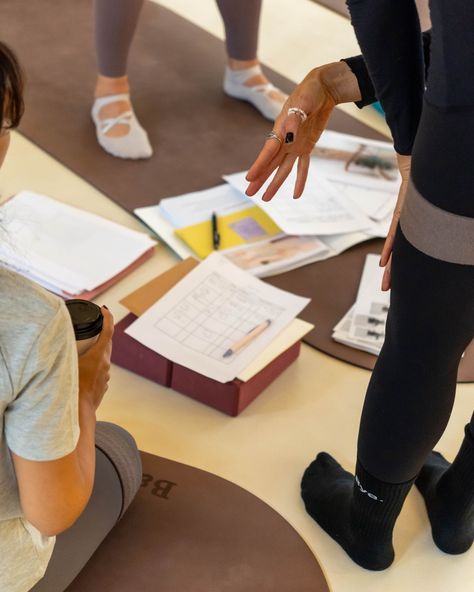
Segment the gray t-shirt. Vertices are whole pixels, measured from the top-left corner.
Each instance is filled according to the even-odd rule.
[[[75,450],[79,436],[78,413],[78,365],[74,335],[68,312],[62,300],[15,273],[0,268],[0,591],[5,592],[26,592],[43,576],[53,549],[55,538],[43,536],[23,517],[10,452],[29,460],[37,461],[56,460]]]

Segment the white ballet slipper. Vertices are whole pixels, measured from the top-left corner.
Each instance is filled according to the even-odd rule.
[[[248,101],[257,108],[264,117],[270,120],[275,120],[280,113],[286,99],[287,95],[270,83],[252,86],[248,86],[244,83],[256,75],[262,74],[261,67],[257,65],[250,68],[242,70],[232,70],[228,67],[226,67],[224,79],[224,89],[225,93],[234,98]],[[275,99],[272,95],[272,91],[277,91],[282,94],[284,98],[280,100]]]
[[[129,94],[118,94],[96,98],[92,107],[91,115],[96,127],[96,133],[98,142],[103,149],[110,154],[116,157],[127,159],[140,159],[151,158],[153,151],[147,133],[141,125],[135,115],[133,109],[128,110],[116,117],[101,119],[98,115],[104,106],[115,102],[124,101],[130,101]],[[113,127],[120,124],[127,125],[129,129],[125,135],[117,137],[111,137],[106,135]]]

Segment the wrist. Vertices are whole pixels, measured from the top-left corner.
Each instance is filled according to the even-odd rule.
[[[96,409],[92,402],[87,398],[79,398],[78,413],[79,411],[79,422],[82,428],[82,424],[93,425],[95,428],[96,418]]]
[[[332,96],[336,104],[351,102],[356,102],[361,100],[361,94],[357,78],[350,68],[344,61],[327,64],[315,69],[316,74],[323,85]]]

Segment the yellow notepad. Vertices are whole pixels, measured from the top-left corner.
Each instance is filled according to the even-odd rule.
[[[281,233],[281,230],[266,213],[257,206],[253,206],[218,218],[217,227],[220,238],[219,250],[222,250],[240,245],[258,241]],[[213,244],[212,221],[208,221],[174,230],[175,234],[179,237],[202,259],[208,256],[213,250]]]

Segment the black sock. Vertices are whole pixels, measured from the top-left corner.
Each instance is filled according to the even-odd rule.
[[[308,467],[303,476],[301,486],[301,494],[308,513],[335,541],[339,543],[351,558],[362,567],[372,570],[381,570],[390,566],[394,558],[392,539],[393,528],[406,496],[414,480],[400,484],[385,483],[373,477],[358,463],[356,471],[356,478],[350,473],[344,470],[329,454],[322,452]]]
[[[453,554],[459,554],[468,550],[472,545],[474,538],[474,437],[466,425],[465,437],[457,456],[451,465],[438,452],[432,452],[416,480],[416,485],[425,501],[432,530],[433,539],[438,548],[446,553]]]

